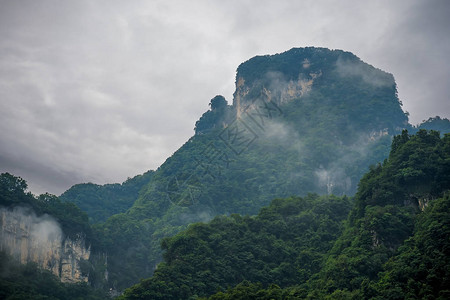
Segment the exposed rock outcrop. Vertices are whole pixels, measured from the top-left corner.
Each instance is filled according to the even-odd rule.
[[[13,210],[1,208],[0,213],[1,232],[0,233],[0,250],[7,252],[23,264],[30,262],[35,262],[42,268],[49,270],[60,278],[62,282],[87,282],[88,279],[87,274],[83,274],[81,264],[83,260],[89,260],[90,254],[90,247],[86,245],[85,237],[81,232],[74,238],[66,237],[62,231],[58,223],[48,215],[38,217],[31,211],[21,208],[16,208]]]

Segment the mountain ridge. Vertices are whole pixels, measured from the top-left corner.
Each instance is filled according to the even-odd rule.
[[[110,262],[116,257],[126,264],[134,265],[144,273],[156,266],[160,258],[159,240],[164,237],[176,233],[192,222],[207,221],[216,215],[235,213],[254,214],[263,206],[268,205],[273,198],[295,195],[305,195],[309,192],[324,194],[353,194],[359,179],[365,172],[369,165],[385,159],[388,155],[392,136],[406,127],[410,128],[397,95],[395,82],[392,75],[369,66],[348,52],[313,48],[294,49],[280,54],[253,58],[239,66],[236,79],[236,92],[231,106],[221,95],[211,99],[210,108],[196,123],[196,133],[155,171],[151,181],[143,187],[138,198],[127,212],[105,222],[99,233],[108,236],[107,240],[115,240],[130,222],[139,228],[146,228],[146,238],[136,236],[138,245],[151,245],[138,264],[132,257],[124,261],[128,248],[134,254],[134,245],[123,245],[124,249],[110,255]],[[119,281],[124,278],[111,262],[110,275]],[[375,84],[369,80],[373,78],[377,79]],[[114,246],[105,244],[106,249]]]
[[[242,215],[254,215],[276,198],[288,198],[293,195],[308,197],[308,193],[352,195],[357,191],[357,184],[369,167],[388,158],[392,138],[407,128],[412,134],[419,129],[408,124],[408,115],[402,111],[393,75],[369,65],[350,52],[309,47],[296,48],[274,55],[256,56],[239,65],[236,75],[236,89],[231,106],[220,94],[210,100],[210,109],[201,116],[195,125],[195,134],[186,142],[156,170],[137,176],[122,184],[100,186],[91,184],[76,185],[61,196],[64,201],[75,202],[87,211],[93,228],[92,252],[98,255],[91,255],[91,284],[115,291],[120,291],[146,277],[150,277],[163,256],[160,246],[162,240],[183,230],[191,223],[208,221],[219,215],[238,213]],[[436,117],[424,122],[424,126],[446,129],[450,121]],[[120,200],[120,205],[103,210],[107,205]],[[108,262],[107,268],[103,260],[106,253]]]

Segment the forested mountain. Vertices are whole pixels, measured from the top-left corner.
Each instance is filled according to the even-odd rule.
[[[372,167],[362,178],[350,213],[350,201],[345,197],[309,195],[303,198],[275,199],[255,217],[232,215],[228,217],[217,217],[207,224],[194,224],[175,236],[163,240],[164,262],[159,265],[153,277],[127,289],[121,299],[192,299],[208,296],[213,299],[333,299],[445,299],[450,295],[450,135],[440,138],[438,132],[421,130],[411,137],[406,131],[394,138],[389,158],[382,163]]]
[[[418,129],[440,129],[442,135],[449,131],[449,120],[435,117],[415,127],[408,123],[408,116],[402,110],[393,76],[364,62],[350,52],[309,47],[292,49],[280,54],[253,57],[237,68],[236,88],[231,105],[223,96],[217,95],[210,100],[210,108],[195,124],[195,134],[157,169],[127,180],[121,184],[96,185],[91,183],[75,185],[59,197],[47,194],[36,197],[26,192],[26,182],[9,174],[1,175],[6,184],[1,196],[3,205],[10,206],[15,203],[27,203],[40,215],[48,213],[61,223],[65,234],[77,236],[81,231],[90,246],[91,255],[83,266],[92,286],[119,293],[144,278],[150,278],[126,291],[126,299],[203,297],[245,299],[250,293],[276,299],[279,295],[316,298],[335,293],[333,297],[359,296],[369,291],[379,297],[382,284],[394,294],[403,292],[409,282],[397,282],[396,266],[420,258],[400,254],[401,249],[420,247],[426,224],[444,209],[447,201],[442,192],[447,189],[448,137],[440,138],[438,133]],[[367,258],[371,264],[370,275],[359,269],[358,258]],[[350,261],[349,274],[337,272]],[[340,274],[349,278],[348,282],[340,278]],[[411,137],[404,130],[417,134]],[[393,232],[395,239],[386,239]],[[18,189],[15,197],[9,194]]]
[[[285,198],[293,195],[304,196],[310,193],[344,195],[354,195],[359,180],[370,165],[383,161],[388,155],[392,137],[403,129],[416,130],[407,121],[407,115],[402,111],[393,76],[365,63],[349,52],[313,47],[293,49],[281,54],[255,57],[237,67],[236,88],[231,106],[220,94],[210,100],[210,109],[195,123],[195,134],[159,168],[143,186],[136,200],[128,211],[113,216],[95,227],[99,248],[108,255],[109,286],[121,290],[142,278],[149,277],[161,259],[161,240],[182,230],[190,223],[209,220],[218,215],[235,213],[253,215],[275,198]]]
[[[449,211],[450,167],[450,134],[440,140],[438,132],[421,130],[411,137],[405,132],[394,138],[390,155],[387,161],[374,167],[361,179],[359,190],[355,197],[355,205],[349,217],[349,225],[336,243],[317,283],[316,287],[320,286],[322,292],[342,293],[346,292],[371,297],[373,292],[382,299],[391,298],[401,299],[403,294],[413,298],[436,298],[445,294],[449,280],[448,258],[442,258],[449,255],[448,246],[450,229],[448,222]],[[407,257],[416,256],[413,264],[419,264],[413,269],[400,269],[392,270],[392,266]],[[396,273],[409,272],[410,276],[391,277]],[[422,246],[416,245],[417,242],[428,244],[426,251]]]
[[[119,289],[129,286],[140,278],[149,276],[161,258],[160,242],[162,238],[175,234],[192,222],[207,221],[218,215],[236,213],[253,215],[275,198],[283,198],[295,195],[304,196],[309,193],[347,195],[354,194],[358,181],[370,165],[384,160],[388,155],[392,136],[405,128],[410,128],[397,95],[395,82],[392,75],[368,65],[349,52],[319,48],[298,48],[280,54],[255,57],[239,66],[236,78],[236,92],[231,106],[222,96],[215,96],[210,103],[211,109],[196,122],[195,134],[154,173],[150,181],[142,189],[133,205],[126,213],[113,216],[97,228],[99,236],[104,237],[102,246],[109,255],[110,284]]]
[[[63,202],[72,202],[88,214],[91,223],[96,223],[103,222],[110,216],[124,212],[131,207],[137,198],[142,187],[150,181],[154,171],[148,171],[145,173],[128,179],[121,184],[111,184],[99,185],[91,183],[79,184],[73,186],[59,197]]]

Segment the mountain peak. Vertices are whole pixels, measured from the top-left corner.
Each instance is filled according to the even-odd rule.
[[[304,97],[317,87],[332,89],[337,85],[343,86],[344,81],[354,81],[353,85],[366,85],[368,89],[374,90],[379,89],[390,89],[396,99],[396,84],[392,75],[363,62],[354,54],[340,50],[331,50],[323,48],[306,47],[308,48],[294,48],[281,54],[258,56],[254,57],[240,65],[237,70],[236,83],[236,89],[233,100],[233,105],[236,109],[238,116],[251,104],[259,98],[263,98],[268,102],[272,102],[279,105]]]

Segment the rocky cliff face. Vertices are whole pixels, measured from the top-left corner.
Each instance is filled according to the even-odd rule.
[[[236,84],[236,90],[234,94],[233,104],[236,108],[238,116],[240,116],[242,112],[253,108],[257,105],[256,103],[261,97],[266,103],[271,102],[276,105],[280,105],[289,101],[300,98],[310,92],[314,83],[314,81],[322,76],[322,72],[320,69],[316,70],[308,70],[310,66],[309,60],[305,59],[299,66],[299,71],[296,77],[288,79],[279,71],[267,71],[263,77],[248,84],[245,75],[238,74]]]
[[[243,63],[239,66],[236,78],[236,90],[234,94],[233,104],[236,108],[238,115],[254,104],[255,100],[262,97],[267,101],[278,105],[300,98],[310,92],[316,80],[322,76],[322,66],[316,61],[323,61],[323,57],[317,54],[323,50],[319,49],[293,49],[289,51],[291,56],[287,60],[281,55],[255,57]]]
[[[0,211],[0,221],[1,225],[0,240],[0,250],[8,253],[24,264],[28,262],[35,262],[41,267],[49,270],[59,277],[64,282],[87,282],[88,278],[87,275],[82,273],[81,263],[88,260],[90,256],[90,247],[87,247],[84,236],[81,233],[74,238],[65,237],[57,222],[50,217],[46,215],[38,217],[32,212],[21,208],[17,208],[10,210],[2,208]]]
[[[329,106],[334,107],[338,114],[348,115],[357,110],[361,110],[365,113],[364,117],[373,122],[365,128],[368,134],[374,129],[378,131],[387,129],[389,134],[393,134],[407,126],[407,118],[402,111],[396,92],[396,84],[393,76],[362,61],[350,52],[309,47],[311,48],[294,48],[284,53],[273,55],[257,56],[241,64],[238,68],[236,78],[236,88],[233,98],[233,105],[239,118],[253,111],[260,111],[268,115],[276,113],[277,108],[284,104],[294,102],[304,102],[300,106],[304,109],[311,102],[314,107],[322,107],[322,110],[330,111]],[[361,116],[361,112],[357,112],[356,116]],[[354,115],[347,119],[355,119]]]

